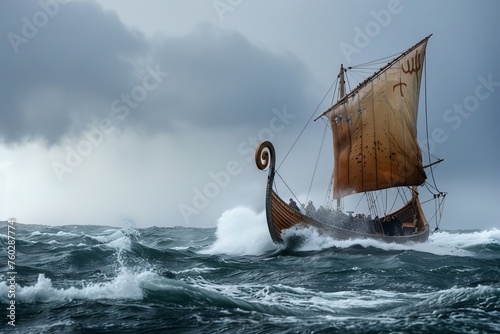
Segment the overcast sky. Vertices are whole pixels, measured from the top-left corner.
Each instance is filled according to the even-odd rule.
[[[500,227],[497,210],[499,204],[500,122],[500,51],[499,1],[429,1],[393,0],[374,1],[278,0],[169,0],[74,0],[5,0],[0,11],[0,118],[0,220],[15,216],[20,222],[42,224],[95,224],[118,225],[129,217],[139,226],[176,226],[213,227],[223,212],[241,205],[262,212],[267,174],[256,169],[252,154],[259,139],[273,139],[280,162],[334,81],[341,63],[351,66],[401,52],[432,33],[427,49],[427,96],[431,153],[446,160],[434,170],[440,189],[448,193],[441,229],[468,229]],[[326,124],[320,120],[308,126],[279,172],[301,201],[305,200]],[[332,168],[331,135],[328,131],[310,196],[318,205],[324,201]],[[327,109],[332,99],[331,93],[316,113]],[[426,138],[422,120],[418,135],[422,144]],[[291,194],[281,185],[282,196],[287,199]],[[419,119],[425,118],[422,102]]]

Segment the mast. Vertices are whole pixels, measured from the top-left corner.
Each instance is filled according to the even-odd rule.
[[[429,40],[432,35],[431,34],[398,56],[367,78],[362,82],[355,88],[347,94],[344,93],[337,101],[335,104],[325,111],[320,115],[314,119],[314,121],[331,112],[335,109],[346,99],[356,94],[365,86],[379,76],[413,51]],[[346,84],[342,80],[340,84],[341,86]],[[344,74],[345,69],[344,71],[341,71],[342,79]],[[341,69],[343,69],[343,65],[341,65]]]
[[[340,83],[338,84],[340,85],[339,90],[339,102],[345,95],[345,81],[344,74],[345,68],[344,70],[343,64],[341,64],[339,78]]]
[[[334,146],[334,165],[333,194],[337,201],[337,207],[341,208],[341,198],[351,194],[404,186],[417,186],[425,183],[426,175],[422,165],[422,155],[417,139],[417,125],[419,93],[427,39],[424,40],[399,56],[375,73],[349,93],[345,93],[345,68],[341,65],[339,77],[339,100],[323,114],[328,116],[332,130]]]
[[[344,98],[345,94],[345,79],[344,75],[345,69],[344,70],[343,64],[341,64],[339,78],[339,97],[338,101],[342,100]],[[337,210],[341,210],[341,197],[338,197],[337,200]]]

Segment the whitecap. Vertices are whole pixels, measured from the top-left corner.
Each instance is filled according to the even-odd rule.
[[[112,248],[119,250],[126,250],[130,251],[132,243],[129,237],[124,236],[124,237],[119,238],[106,243],[106,246]]]
[[[57,288],[53,286],[52,280],[43,274],[39,274],[37,281],[33,286],[16,286],[16,300],[23,303],[44,302],[59,302],[77,300],[125,299],[141,300],[143,297],[142,285],[153,277],[158,275],[148,271],[137,273],[133,273],[123,267],[121,271],[114,279],[108,282],[90,283],[82,282],[82,287]],[[0,282],[0,293],[2,293],[1,300],[7,297],[7,287],[6,282]]]
[[[103,243],[107,243],[114,240],[118,239],[124,236],[124,234],[121,230],[117,230],[113,232],[113,233],[105,235],[94,236],[86,235],[89,237],[99,242]]]
[[[265,219],[265,213],[258,214],[252,210],[244,207],[238,207],[224,212],[218,220],[216,234],[217,240],[210,246],[206,249],[198,251],[202,254],[218,254],[241,255],[261,255],[276,249],[270,237]]]

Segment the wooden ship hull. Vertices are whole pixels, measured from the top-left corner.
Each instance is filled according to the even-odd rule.
[[[279,244],[284,243],[283,232],[292,228],[314,228],[321,234],[337,240],[372,239],[388,243],[416,243],[427,242],[429,235],[429,227],[422,210],[418,197],[415,197],[400,209],[386,216],[375,220],[359,219],[345,215],[344,223],[341,225],[334,220],[323,221],[318,217],[311,217],[293,209],[284,201],[280,197],[272,188],[275,172],[275,151],[273,145],[267,141],[260,144],[257,148],[255,157],[258,168],[262,170],[268,167],[269,171],[267,183],[265,207],[268,229],[273,242]],[[399,235],[390,235],[392,231],[385,227],[383,221],[388,220],[389,216],[393,221],[396,217],[401,223],[401,229]]]
[[[443,160],[431,162],[431,155],[428,151],[429,164],[424,166],[422,152],[417,137],[418,107],[428,36],[380,68],[347,94],[345,85],[347,72],[354,70],[356,66],[345,68],[341,63],[338,79],[339,91],[338,100],[317,118],[325,117],[325,125],[332,131],[333,147],[333,170],[331,181],[333,198],[337,200],[335,211],[331,201],[319,210],[314,209],[312,202],[302,211],[291,198],[289,204],[283,201],[273,189],[275,171],[275,151],[273,145],[267,141],[260,144],[256,151],[255,159],[258,169],[269,169],[266,194],[266,214],[270,235],[275,243],[285,242],[283,232],[294,227],[314,227],[321,233],[340,240],[351,239],[372,239],[391,243],[426,242],[429,236],[429,226],[422,209],[417,186],[425,185],[436,205],[436,212],[431,218],[441,217],[441,208],[446,193],[438,190],[431,167]],[[343,212],[342,199],[355,194],[366,195],[368,216],[362,213],[352,216],[352,211]],[[395,192],[392,207],[401,207],[395,210],[388,206],[389,192]],[[433,184],[427,181],[426,168],[430,168]]]

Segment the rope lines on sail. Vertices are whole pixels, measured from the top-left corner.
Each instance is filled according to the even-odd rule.
[[[388,56],[371,61],[364,63],[347,67],[346,69],[346,73],[349,73],[351,77],[359,83],[363,82],[366,78],[373,74],[377,69],[380,69],[381,65],[385,65],[391,60],[395,58],[399,54],[395,54]],[[345,76],[348,82],[349,80],[349,76]],[[351,86],[349,82],[349,88]]]
[[[356,86],[361,82],[363,82],[366,78],[368,76],[372,73],[374,72],[372,71],[358,71],[346,70],[346,74],[347,73],[349,74],[345,76],[348,82],[349,86],[350,86],[349,80],[348,78],[350,77],[356,81],[357,82]]]
[[[376,65],[384,64],[388,62],[396,57],[402,53],[395,53],[395,54],[387,56],[377,59],[364,63],[348,67],[348,69],[354,69],[371,68]]]

